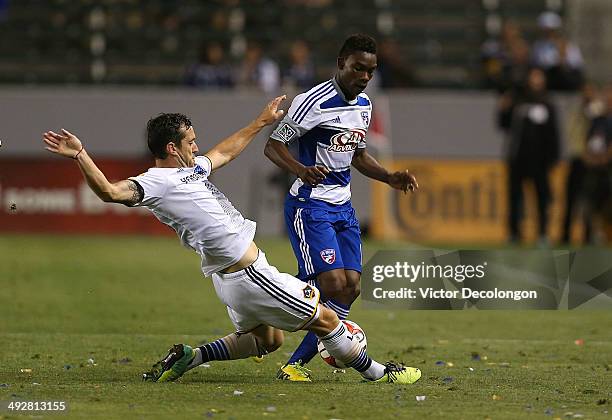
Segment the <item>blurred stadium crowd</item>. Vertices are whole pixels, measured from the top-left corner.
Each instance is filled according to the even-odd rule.
[[[538,37],[536,18],[541,11],[551,9],[563,13],[563,2],[547,0],[417,0],[403,1],[381,0],[180,0],[0,0],[0,52],[2,56],[0,82],[33,83],[189,84],[205,87],[249,86],[272,91],[282,84],[303,87],[328,76],[334,67],[337,46],[349,32],[364,32],[375,36],[380,43],[378,84],[384,88],[421,87],[475,88],[500,84],[500,70],[504,79],[506,70],[495,68],[522,54],[511,39],[519,26],[528,40]],[[514,24],[505,26],[500,41],[501,16],[512,16]],[[483,78],[480,46],[490,37],[483,51],[487,69]],[[506,57],[509,46],[513,53]]]

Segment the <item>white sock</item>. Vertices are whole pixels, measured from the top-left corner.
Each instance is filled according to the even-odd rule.
[[[371,359],[367,354],[366,350],[361,348],[356,340],[352,340],[352,335],[347,331],[343,323],[339,322],[338,326],[329,334],[320,338],[329,354],[346,365],[355,369],[365,378],[371,380],[375,380],[381,378],[384,374],[385,366]]]
[[[187,370],[190,370],[202,364],[203,362],[201,349],[196,347],[194,350],[195,354],[194,358],[193,359],[190,363],[187,368]]]

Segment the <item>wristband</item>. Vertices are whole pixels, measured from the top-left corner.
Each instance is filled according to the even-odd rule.
[[[74,159],[76,160],[81,152],[84,150],[84,147],[82,147],[73,158]]]

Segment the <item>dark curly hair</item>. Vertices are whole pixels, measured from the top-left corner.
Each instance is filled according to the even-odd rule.
[[[373,54],[377,54],[377,45],[375,40],[371,37],[367,35],[363,34],[353,34],[346,39],[343,44],[339,52],[339,57],[344,58],[356,52],[365,52]]]
[[[165,159],[167,155],[165,148],[168,143],[171,142],[178,146],[180,142],[185,135],[185,131],[181,131],[181,129],[189,129],[192,125],[190,119],[183,114],[177,113],[163,113],[149,120],[147,124],[146,134],[148,147],[153,155],[159,159]]]

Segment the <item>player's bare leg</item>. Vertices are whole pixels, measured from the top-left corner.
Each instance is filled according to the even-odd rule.
[[[282,345],[284,341],[284,333],[282,330],[264,325],[263,325],[252,331],[253,334],[258,338],[260,342],[264,343],[265,348],[268,350],[266,354],[274,351]],[[251,356],[253,360],[257,363],[263,362],[263,355],[259,355],[255,356]]]
[[[346,286],[337,299],[349,306],[359,297],[361,288],[360,282],[361,274],[360,272],[353,270],[344,270],[346,278]]]
[[[360,291],[360,273],[353,270],[335,269],[321,273],[317,277],[318,285],[322,295],[328,299],[332,299],[341,304],[349,306],[354,302],[359,295]]]
[[[209,361],[234,360],[252,357],[260,357],[276,350],[283,344],[284,336],[281,330],[269,326],[263,325],[247,333],[233,333],[210,343],[194,348],[185,344],[177,344],[173,346],[165,357],[154,365],[151,371],[144,374],[143,379],[159,382],[173,381],[179,378],[187,371]]]

